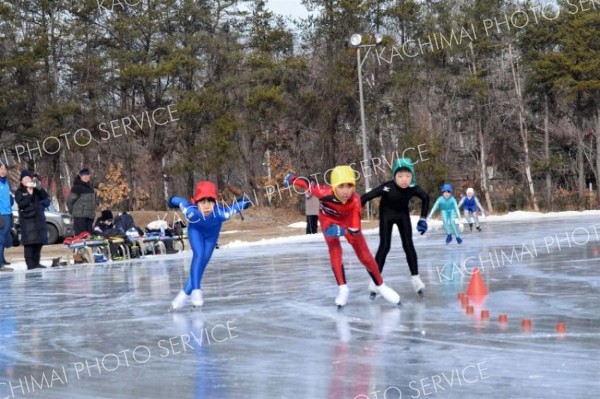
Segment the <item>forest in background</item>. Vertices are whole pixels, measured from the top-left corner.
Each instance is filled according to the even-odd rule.
[[[60,205],[81,166],[91,167],[104,206],[128,210],[163,209],[169,195],[190,195],[196,180],[212,179],[226,199],[246,192],[264,206],[294,206],[302,198],[267,194],[290,169],[304,176],[322,173],[336,165],[363,161],[356,50],[348,41],[353,33],[361,33],[364,43],[375,45],[375,33],[384,36],[379,45],[361,49],[368,159],[389,159],[391,154],[419,146],[427,150],[427,160],[417,164],[417,180],[435,199],[443,182],[450,181],[461,191],[471,185],[488,211],[588,209],[598,206],[600,161],[600,0],[525,2],[519,1],[303,0],[312,15],[302,20],[287,20],[270,12],[262,0],[0,0],[0,161],[10,164],[12,179],[25,167],[38,172]],[[381,172],[372,178],[372,186],[392,177]]]

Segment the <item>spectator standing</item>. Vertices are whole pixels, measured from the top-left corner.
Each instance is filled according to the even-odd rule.
[[[93,231],[93,225],[96,214],[96,196],[94,188],[91,182],[90,170],[87,168],[82,168],[75,180],[71,192],[67,200],[67,207],[74,220],[74,233],[77,235],[87,231],[91,234]]]
[[[24,247],[24,255],[26,264],[28,270],[42,268],[46,268],[40,264],[41,253],[42,247],[48,243],[48,237],[46,220],[44,211],[50,204],[47,192],[32,178],[32,174],[26,170],[22,170],[20,177],[20,186],[15,192],[15,200],[18,206],[20,227],[21,231],[21,240]]]
[[[307,221],[306,230],[306,234],[316,234],[318,230],[319,201],[317,197],[307,192],[305,195],[305,209]]]
[[[6,261],[4,254],[4,250],[12,245],[12,240],[11,229],[13,216],[12,215],[12,207],[13,199],[11,194],[10,183],[7,177],[8,169],[4,163],[0,163],[0,271],[12,271],[12,268],[4,267],[10,263]]]

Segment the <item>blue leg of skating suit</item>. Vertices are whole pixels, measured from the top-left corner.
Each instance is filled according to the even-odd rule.
[[[444,228],[447,235],[451,235],[452,234],[449,223],[448,216],[448,212],[444,211],[441,211],[441,214]]]
[[[454,211],[450,210],[452,211],[441,211],[444,227],[446,234],[450,235],[454,233],[455,237],[460,237],[457,226],[453,220],[457,217]]]
[[[193,253],[192,261],[190,267],[190,276],[184,288],[184,292],[188,295],[191,295],[192,290],[201,289],[201,282],[204,271],[212,256],[219,234],[206,236],[196,229],[189,228],[188,233],[189,240]]]

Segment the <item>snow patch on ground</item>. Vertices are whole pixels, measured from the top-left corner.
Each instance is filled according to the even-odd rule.
[[[297,222],[295,223],[289,224],[287,227],[299,229],[305,229],[307,224],[306,222]]]

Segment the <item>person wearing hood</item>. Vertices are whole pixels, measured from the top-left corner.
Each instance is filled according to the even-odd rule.
[[[6,261],[4,254],[5,249],[12,246],[12,240],[11,229],[13,216],[12,211],[13,198],[11,192],[10,183],[7,176],[8,170],[6,165],[0,162],[0,271],[12,271],[13,269],[4,266],[11,264]]]
[[[452,240],[452,232],[455,235],[457,243],[461,244],[462,242],[455,219],[460,217],[460,212],[456,200],[452,195],[453,187],[449,184],[445,184],[441,187],[442,195],[436,201],[428,217],[430,220],[439,208],[441,214],[444,227],[447,235],[446,240],[446,244],[449,244]]]
[[[381,273],[391,246],[392,231],[395,224],[398,228],[403,248],[410,271],[413,289],[422,297],[425,286],[419,276],[417,256],[412,237],[412,225],[410,217],[409,205],[411,198],[416,197],[421,200],[421,208],[420,219],[416,226],[421,235],[427,231],[426,217],[428,212],[430,199],[428,194],[421,188],[417,184],[412,160],[408,158],[396,158],[392,168],[392,175],[393,179],[366,193],[361,198],[361,206],[376,198],[381,197],[379,212],[379,229],[380,243],[375,257]],[[370,284],[371,299],[375,297],[376,291],[374,285]]]
[[[24,247],[24,255],[27,269],[45,268],[40,263],[41,253],[42,247],[48,243],[47,224],[44,211],[50,204],[47,192],[32,179],[32,174],[26,170],[22,170],[20,177],[20,183],[19,187],[15,192],[15,201],[18,205],[19,219],[21,234],[21,241]]]
[[[465,218],[469,224],[471,232],[473,229],[473,224],[476,223],[476,229],[480,232],[482,231],[480,225],[479,220],[477,214],[478,209],[480,209],[483,217],[485,217],[485,213],[483,208],[474,193],[474,188],[467,188],[465,197],[462,197],[458,205],[459,210],[463,206],[464,214]]]
[[[73,218],[74,222],[74,234],[77,235],[86,232],[92,233],[94,220],[96,215],[96,196],[94,188],[91,182],[90,170],[87,168],[82,168],[75,180],[73,186],[66,202],[67,207]]]
[[[329,252],[331,266],[338,286],[338,294],[334,301],[339,310],[348,303],[349,290],[346,281],[340,237],[344,236],[369,274],[378,293],[391,303],[400,305],[400,297],[397,292],[385,284],[382,277],[377,264],[371,253],[361,230],[361,207],[360,198],[356,192],[355,172],[349,165],[335,166],[331,173],[331,185],[320,185],[310,182],[291,173],[287,174],[284,180],[284,185],[288,187],[293,185],[318,198],[320,202],[319,221]]]
[[[168,202],[170,207],[180,209],[188,220],[188,239],[193,252],[190,268],[190,275],[184,287],[172,302],[171,310],[182,309],[190,298],[194,307],[200,307],[204,304],[201,288],[201,282],[203,274],[211,258],[219,236],[223,222],[227,221],[234,215],[251,206],[251,202],[245,197],[238,198],[232,206],[225,208],[217,203],[217,189],[214,183],[207,181],[201,181],[196,184],[193,198],[189,201],[181,197],[171,197]]]

